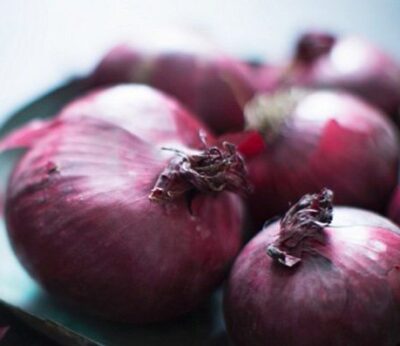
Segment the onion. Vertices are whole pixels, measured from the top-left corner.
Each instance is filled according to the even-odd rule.
[[[244,249],[235,262],[227,285],[224,300],[227,328],[236,345],[303,346],[313,345],[346,346],[370,345],[395,346],[400,342],[400,242],[399,229],[386,219],[370,212],[346,207],[332,208],[332,191],[324,190],[317,194],[306,195],[290,208],[283,219],[264,228]]]
[[[361,38],[353,36],[338,38],[326,33],[311,32],[303,35],[298,41],[293,62],[286,75],[286,83],[318,88],[337,88],[346,90],[359,96],[397,119],[400,111],[400,66],[393,58],[371,43]]]
[[[176,108],[176,103],[166,100],[162,109],[159,98],[164,96],[155,92],[145,100],[160,111],[138,113],[133,101],[121,96],[119,106],[109,113],[106,107],[98,113],[102,103],[109,96],[131,91],[131,98],[141,97],[145,89],[126,87],[107,90],[82,99],[67,107],[59,116],[42,126],[32,125],[4,140],[3,149],[21,145],[30,147],[12,173],[6,197],[5,216],[9,235],[17,256],[31,275],[53,295],[90,313],[113,320],[143,323],[169,319],[188,312],[209,296],[222,279],[230,263],[238,252],[241,242],[242,205],[240,198],[228,191],[242,191],[247,188],[243,161],[231,144],[227,143],[221,148],[204,145],[199,151],[183,145],[188,134],[182,134],[179,129],[184,123],[177,120],[179,114],[186,116],[184,111]],[[145,125],[137,129],[139,136],[130,127],[138,123],[138,115],[143,123],[155,123],[150,118],[163,120],[169,126],[160,125],[165,131],[152,133]],[[161,147],[174,142],[179,146],[164,151]],[[130,108],[131,113],[117,113]],[[187,132],[199,133],[188,127]],[[139,108],[145,104],[138,101]],[[131,122],[125,117],[131,115]],[[92,107],[84,103],[92,102]]]
[[[264,147],[260,142],[260,136],[249,136],[248,133],[225,135],[225,139],[237,143],[239,149],[247,158],[249,177],[255,188],[248,201],[250,210],[256,227],[260,227],[265,218],[270,218],[285,211],[289,205],[309,191],[316,192],[325,186],[335,191],[337,203],[383,212],[396,185],[398,169],[398,137],[394,126],[376,110],[352,96],[332,91],[307,92],[303,90],[293,90],[285,92],[278,92],[271,96],[261,95],[253,99],[246,108],[247,129],[257,130],[263,135]]]
[[[131,43],[124,44],[117,46],[107,53],[98,66],[91,77],[93,85],[113,84],[130,82],[148,84],[177,98],[192,111],[213,130],[219,133],[236,130],[241,130],[243,126],[243,105],[254,95],[255,91],[249,66],[221,53],[213,45],[198,44],[192,40],[187,40],[177,45],[154,47],[150,49]]]

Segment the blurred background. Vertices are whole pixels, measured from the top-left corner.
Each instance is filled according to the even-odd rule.
[[[143,36],[156,29],[170,27],[194,30],[212,38],[229,53],[246,58],[257,58],[275,61],[287,56],[293,42],[301,31],[311,28],[329,29],[337,33],[356,33],[368,38],[400,59],[400,0],[340,0],[323,2],[316,0],[245,0],[206,0],[198,1],[176,0],[95,0],[70,0],[66,1],[46,0],[0,0],[0,123],[13,110],[74,76],[83,75],[89,72],[108,48],[117,42],[133,36]]]

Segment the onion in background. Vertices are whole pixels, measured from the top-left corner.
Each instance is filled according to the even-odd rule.
[[[141,83],[150,85],[175,97],[192,111],[207,125],[214,131],[218,133],[242,129],[244,124],[243,115],[243,105],[254,95],[256,87],[252,79],[252,69],[246,64],[224,54],[213,44],[195,36],[175,35],[170,41],[168,37],[152,42],[143,43],[130,42],[119,45],[110,50],[104,57],[91,76],[91,81],[94,86],[122,83]]]
[[[292,63],[284,76],[284,83],[316,88],[326,88],[341,89],[356,94],[366,101],[379,108],[398,122],[400,107],[400,65],[389,55],[368,41],[355,36],[336,37],[328,33],[310,32],[301,36],[297,44]]]

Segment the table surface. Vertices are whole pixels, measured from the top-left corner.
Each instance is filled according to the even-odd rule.
[[[300,31],[310,28],[324,28],[340,33],[357,33],[369,38],[400,58],[400,0],[341,0],[331,1],[309,0],[201,0],[196,1],[178,0],[98,0],[94,2],[89,0],[0,0],[0,121],[22,104],[42,94],[50,88],[57,86],[72,76],[87,73],[98,60],[103,52],[115,42],[129,37],[146,35],[154,30],[171,26],[194,30],[214,38],[229,52],[241,56],[257,56],[275,60],[288,55],[291,44]]]

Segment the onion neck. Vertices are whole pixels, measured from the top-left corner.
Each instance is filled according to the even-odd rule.
[[[301,63],[306,65],[314,63],[320,57],[329,53],[336,42],[336,38],[332,35],[327,33],[321,33],[316,32],[304,34],[300,39],[297,44],[295,52],[295,63]]]
[[[310,240],[323,241],[324,237],[323,231],[325,226],[329,225],[332,220],[332,216],[333,206],[332,208],[333,193],[330,189],[323,188],[320,193],[304,195],[297,203],[292,206],[281,220],[280,225],[280,230],[278,238],[275,242],[268,246],[267,250],[267,254],[273,259],[287,267],[292,267],[301,261],[301,257],[304,251],[311,250],[308,248]]]
[[[246,104],[244,111],[246,125],[246,129],[259,131],[263,136],[267,143],[273,143],[278,138],[284,127],[290,120],[294,111],[301,100],[309,93],[307,90],[299,88],[292,88],[285,90],[280,90],[272,94],[259,94]]]
[[[154,186],[149,195],[149,199],[156,202],[169,202],[177,198],[190,192],[217,193],[225,190],[240,193],[248,193],[251,189],[247,177],[247,170],[243,159],[237,151],[235,145],[228,142],[223,142],[222,148],[215,146],[207,147],[205,143],[205,149],[199,152],[189,154],[178,150],[174,150],[177,154],[169,163],[159,176]]]

